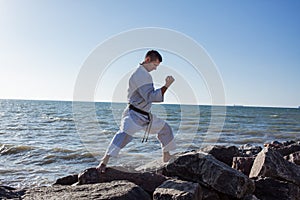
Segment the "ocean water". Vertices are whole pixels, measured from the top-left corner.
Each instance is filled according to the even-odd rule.
[[[96,166],[104,153],[107,146],[118,129],[122,112],[127,105],[123,103],[94,103],[54,101],[4,100],[0,100],[0,184],[21,188],[53,184],[57,178],[71,174],[77,173],[87,168]],[[261,146],[265,143],[275,140],[282,141],[300,139],[300,109],[292,108],[236,107],[177,105],[169,105],[155,104],[151,112],[166,120],[172,128],[175,136],[178,148],[174,153],[216,144],[239,146],[248,143]],[[143,164],[161,158],[160,145],[155,135],[150,135],[148,143],[142,143],[143,131],[135,134],[134,140],[123,149],[118,157],[110,160],[110,165],[117,165],[137,167]]]

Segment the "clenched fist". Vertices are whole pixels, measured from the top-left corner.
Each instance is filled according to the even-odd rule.
[[[172,76],[167,76],[165,80],[166,81],[165,86],[168,88],[175,80]]]

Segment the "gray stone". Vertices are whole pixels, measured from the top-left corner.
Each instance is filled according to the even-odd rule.
[[[241,200],[261,200],[259,199],[254,195],[249,195],[245,197]]]
[[[25,192],[25,190],[20,190],[7,186],[1,186],[0,184],[0,199],[20,199],[21,197]]]
[[[201,186],[197,183],[190,182],[186,181],[178,180],[172,179],[174,180],[168,180],[166,181],[155,190],[153,194],[153,200],[202,200],[202,193]]]
[[[291,141],[287,141],[283,142],[283,145],[286,146],[293,144],[297,143],[295,142],[297,141],[289,140]]]
[[[277,141],[272,141],[271,143],[272,145],[280,147],[280,146],[284,146],[281,142]]]
[[[25,200],[38,200],[45,199],[50,200],[65,199],[74,199],[88,200],[92,199],[97,200],[142,200],[140,199],[147,200],[151,200],[150,195],[138,186],[133,183],[126,181],[113,181],[109,183],[104,183],[88,185],[82,185],[74,187],[72,186],[57,185],[50,187],[42,187],[34,188],[27,190],[25,194],[22,198]]]
[[[253,163],[255,159],[255,157],[234,157],[233,160],[232,168],[237,170],[248,176],[249,176]]]
[[[213,155],[216,159],[228,165],[228,166],[232,166],[232,161],[234,156],[235,157],[239,155],[239,153],[238,148],[235,146],[227,146],[217,145],[215,146],[209,146],[202,149],[200,150],[202,151],[209,154]]]
[[[256,189],[254,193],[256,197],[257,197],[261,200],[300,200],[300,188],[296,185],[295,184],[277,180],[272,178],[267,178],[269,177],[261,178],[261,177],[256,180],[255,181]]]
[[[101,183],[100,180],[100,176],[103,174],[99,173],[99,171],[95,168],[89,168],[79,173],[78,178],[78,185],[89,184]]]
[[[249,194],[252,194],[255,188],[253,181],[249,179],[246,175],[238,171],[233,169],[224,163],[217,160],[211,155],[198,152],[191,152],[178,155],[173,162],[169,163],[164,169],[163,174],[167,176],[176,176],[184,180],[201,183],[199,184],[212,188],[217,191],[237,198],[241,198]]]
[[[286,156],[298,151],[300,151],[300,146],[299,142],[295,143],[294,143],[287,146],[283,146],[279,148],[272,148],[281,154],[282,156]]]
[[[239,152],[239,157],[249,157],[256,156],[262,149],[262,147],[260,146],[255,146],[250,144],[247,144],[243,145],[238,148]]]
[[[281,180],[285,180],[289,182],[296,183],[294,184],[300,185],[300,167],[284,159],[281,154],[269,148],[264,148],[257,156],[254,161],[249,177],[256,177],[261,176],[266,177],[270,177]]]
[[[142,188],[146,191],[150,193],[153,193],[156,187],[157,187],[167,180],[167,178],[166,177],[162,175],[149,172],[140,173],[126,172],[125,170],[121,170],[108,167],[105,173],[103,174],[99,173],[95,168],[90,168],[83,171],[83,172],[79,174],[78,179],[79,180],[78,185],[89,184],[108,182],[116,180],[127,180],[136,184]]]
[[[231,200],[227,195],[220,193],[217,192],[211,189],[207,188],[203,186],[202,187],[202,200]]]
[[[166,165],[166,163],[165,163],[160,160],[155,160],[151,162],[150,162],[136,168],[135,169],[136,171],[141,172],[152,172],[158,174],[162,174],[163,169]]]
[[[76,173],[75,175],[71,175],[67,176],[57,179],[55,183],[53,184],[56,185],[72,185],[77,182],[78,182],[78,176]]]
[[[295,164],[300,165],[300,151],[299,151],[297,152],[296,152],[284,157],[284,158],[290,162],[294,163]]]

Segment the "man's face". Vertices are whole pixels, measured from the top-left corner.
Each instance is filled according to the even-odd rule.
[[[155,70],[156,70],[160,63],[158,59],[154,60],[156,61],[149,61],[144,65],[146,65],[149,72]]]
[[[155,70],[156,70],[160,63],[158,60],[150,62],[151,64],[152,70],[150,71]]]

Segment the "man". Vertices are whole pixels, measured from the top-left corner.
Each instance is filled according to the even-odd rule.
[[[163,120],[150,113],[152,102],[163,102],[165,93],[168,88],[174,82],[174,78],[171,76],[166,77],[164,86],[158,89],[154,89],[152,77],[149,72],[156,70],[159,65],[162,61],[161,55],[155,49],[147,52],[144,60],[131,76],[129,80],[128,97],[129,104],[124,111],[122,117],[120,129],[115,135],[107,149],[106,153],[97,168],[101,173],[105,173],[105,169],[110,157],[114,157],[118,155],[119,151],[123,148],[132,140],[134,133],[145,129],[145,134],[142,142],[147,141],[149,133],[153,134],[157,134],[157,137],[161,144],[162,148],[162,158],[163,162],[167,162],[171,157],[169,151],[174,150],[176,147],[171,127]]]

